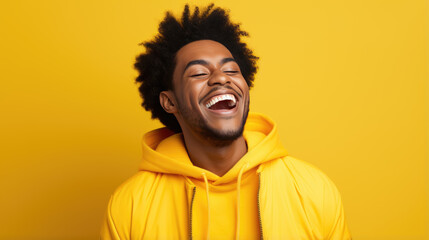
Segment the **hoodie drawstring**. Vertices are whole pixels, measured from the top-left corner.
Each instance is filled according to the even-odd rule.
[[[242,175],[244,171],[248,166],[248,163],[247,163],[243,165],[243,166],[240,170],[237,180],[237,204],[236,215],[237,213],[236,220],[236,240],[239,240],[240,224],[240,199],[241,181]]]
[[[209,186],[207,178],[205,173],[204,172],[202,173],[205,183],[206,191],[207,207],[207,232],[206,239],[209,240],[209,236],[210,218],[210,210],[209,193]]]
[[[237,196],[236,223],[236,240],[239,240],[240,226],[240,200],[241,182],[244,171],[247,168],[249,164],[247,163],[242,166],[242,167],[239,172],[237,180]],[[209,190],[209,186],[206,174],[204,172],[202,173],[201,173],[204,179],[206,191],[207,207],[207,232],[206,239],[209,240],[210,226],[210,211]]]

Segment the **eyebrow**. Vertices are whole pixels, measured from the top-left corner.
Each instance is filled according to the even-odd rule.
[[[194,65],[204,65],[206,66],[210,64],[206,61],[201,59],[197,59],[197,60],[190,61],[186,66],[184,70],[185,71],[190,67]],[[228,62],[236,62],[234,58],[223,58],[220,62],[222,65]]]

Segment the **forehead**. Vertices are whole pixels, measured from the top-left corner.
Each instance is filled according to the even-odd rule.
[[[177,66],[185,64],[190,61],[198,59],[208,59],[213,58],[213,60],[217,58],[221,59],[224,58],[232,57],[232,55],[228,49],[225,46],[218,42],[210,40],[198,40],[200,41],[195,41],[188,44],[184,46],[177,52],[176,56],[176,60]]]

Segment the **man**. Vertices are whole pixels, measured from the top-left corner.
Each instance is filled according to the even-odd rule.
[[[239,38],[247,35],[237,24],[231,23],[225,10],[211,5],[200,12],[197,7],[192,14],[186,5],[180,21],[168,13],[160,25],[158,34],[153,41],[145,42],[146,52],[138,57],[135,66],[140,74],[137,79],[144,106],[167,127],[147,133],[143,141],[143,159],[138,173],[119,187],[111,197],[102,231],[102,239],[303,239],[350,239],[344,218],[340,195],[331,181],[317,169],[309,164],[290,157],[280,143],[275,124],[268,118],[259,114],[249,114],[249,89],[254,79],[257,58]]]

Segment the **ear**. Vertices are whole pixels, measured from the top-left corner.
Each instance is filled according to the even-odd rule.
[[[174,99],[174,94],[172,91],[168,90],[169,91],[163,91],[159,94],[159,98],[160,104],[167,113],[176,113],[177,111],[177,106],[175,103]]]

